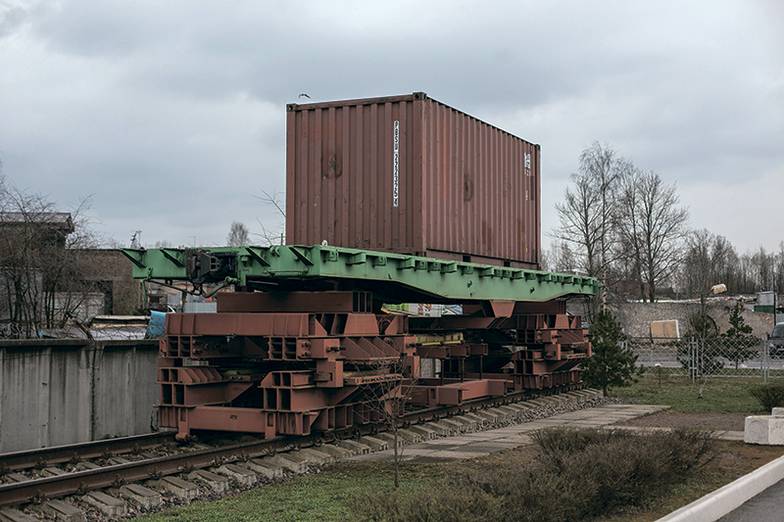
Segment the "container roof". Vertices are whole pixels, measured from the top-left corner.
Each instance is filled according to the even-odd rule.
[[[308,103],[302,104],[292,103],[287,105],[287,110],[290,112],[343,107],[403,102],[418,100],[429,100],[462,114],[474,120],[515,138],[532,144],[539,148],[540,145],[529,141],[495,125],[489,123],[473,115],[438,100],[429,96],[424,92],[415,92],[410,94],[350,99]]]

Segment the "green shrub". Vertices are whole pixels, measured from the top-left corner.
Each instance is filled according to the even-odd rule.
[[[784,406],[784,385],[777,384],[758,385],[750,390],[751,395],[758,401],[763,410],[769,413],[774,407],[780,407]]]
[[[688,431],[637,433],[623,431],[551,429],[533,433],[533,439],[541,451],[533,462],[524,461],[520,452],[510,451],[502,464],[479,468],[467,466],[446,479],[443,487],[407,495],[400,493],[374,495],[358,499],[355,508],[361,519],[392,522],[405,521],[438,522],[450,520],[467,520],[487,522],[510,520],[525,522],[562,522],[583,520],[609,513],[621,507],[642,505],[650,502],[674,484],[681,483],[712,457],[713,441],[708,433]]]
[[[542,450],[539,461],[545,473],[559,476],[571,487],[576,517],[581,518],[600,515],[621,507],[641,505],[661,494],[672,484],[680,481],[711,457],[713,444],[709,434],[682,430],[669,433],[633,433],[625,431],[574,430],[563,429],[538,432],[534,439]]]

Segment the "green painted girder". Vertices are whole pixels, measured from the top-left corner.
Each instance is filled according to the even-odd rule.
[[[254,281],[265,281],[287,279],[312,279],[347,280],[401,285],[416,292],[450,301],[487,300],[501,300],[543,302],[569,295],[594,295],[598,290],[597,279],[577,275],[446,260],[384,252],[329,246],[296,246],[286,245],[265,247],[250,246],[234,247],[210,247],[194,249],[122,249],[123,253],[133,262],[133,278],[151,280],[188,281],[196,283],[228,283],[245,286]]]

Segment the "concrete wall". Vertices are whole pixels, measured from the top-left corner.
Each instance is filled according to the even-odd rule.
[[[661,301],[653,303],[633,302],[626,302],[610,305],[617,318],[627,335],[633,337],[648,337],[650,330],[650,322],[661,320],[679,320],[681,336],[689,331],[689,318],[700,311],[700,303],[690,301]],[[707,312],[715,322],[720,332],[726,331],[729,327],[729,315],[736,303],[735,299],[710,299],[707,303]],[[771,332],[773,327],[773,316],[769,313],[754,312],[748,309],[743,309],[742,315],[746,323],[752,327],[753,335],[761,339]],[[572,298],[567,304],[568,313],[588,317],[585,301]]]
[[[699,312],[700,307],[699,303],[679,302],[658,302],[654,303],[628,302],[618,307],[617,316],[627,334],[633,337],[647,337],[649,333],[649,326],[651,321],[676,319],[679,321],[681,334],[687,333],[689,326],[689,317]],[[754,336],[763,338],[772,331],[773,323],[772,314],[761,313],[748,310],[743,310],[742,315],[746,323],[752,327]],[[708,303],[706,308],[708,315],[712,317],[721,333],[729,329],[729,315],[736,301],[714,301]]]
[[[148,433],[154,428],[154,407],[158,399],[156,380],[157,341],[111,341],[95,343],[79,340],[26,340],[22,341],[0,341],[0,452],[65,444],[121,436]]]

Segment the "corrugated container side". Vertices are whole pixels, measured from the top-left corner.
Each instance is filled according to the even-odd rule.
[[[422,177],[425,184],[425,242],[428,251],[437,251],[450,257],[468,255],[534,264],[538,263],[539,209],[539,147],[432,99],[427,99],[425,114],[425,150]]]
[[[530,266],[539,264],[539,147],[419,93],[412,95],[289,106],[287,120],[287,242],[291,244],[315,244],[323,240],[336,245],[496,263]]]
[[[419,125],[413,122],[421,116],[421,109],[410,100],[406,99],[384,103],[335,105],[307,110],[289,110],[287,121],[287,243],[314,244],[326,239],[330,244],[360,248],[407,252],[423,251],[424,247],[421,231],[421,188],[416,150],[421,146],[417,142]],[[393,157],[392,145],[395,121],[399,122],[398,156],[399,160],[398,207],[393,207],[392,165]]]

